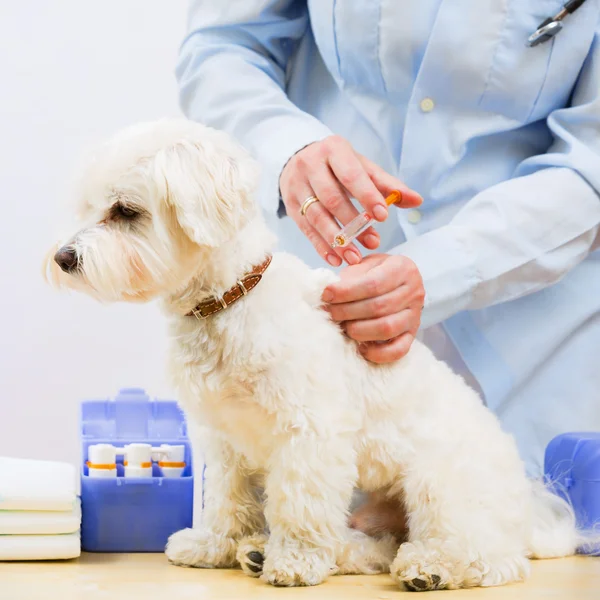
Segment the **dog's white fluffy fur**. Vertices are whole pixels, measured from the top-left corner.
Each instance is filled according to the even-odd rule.
[[[467,384],[418,341],[398,363],[380,366],[365,361],[320,305],[323,288],[336,278],[329,270],[311,270],[292,255],[277,252],[258,287],[226,310],[202,321],[185,315],[202,299],[223,293],[272,252],[275,240],[262,221],[253,197],[258,171],[250,157],[225,134],[187,121],[162,121],[129,128],[102,148],[84,175],[80,197],[82,228],[63,244],[77,252],[78,267],[64,274],[51,259],[47,262],[52,279],[61,286],[82,290],[103,301],[145,301],[161,297],[171,332],[170,367],[196,450],[202,450],[207,466],[203,498],[197,494],[195,527],[172,535],[166,553],[175,564],[203,567],[228,567],[241,563],[247,572],[276,585],[315,585],[334,573],[390,571],[395,580],[414,590],[500,585],[524,579],[528,571],[528,558],[571,555],[578,541],[570,508],[544,490],[536,491],[526,476],[514,442]],[[355,486],[402,499],[408,516],[409,539],[399,546],[389,537],[376,540],[347,528],[349,502]],[[264,565],[245,559],[264,553]]]

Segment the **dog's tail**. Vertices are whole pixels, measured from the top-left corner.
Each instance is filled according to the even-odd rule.
[[[586,531],[582,531],[577,528],[575,513],[572,506],[564,499],[553,492],[542,481],[532,482],[533,505],[531,535],[529,545],[530,557],[539,559],[563,557],[575,554],[579,548],[587,551],[600,550],[600,530],[596,528]]]

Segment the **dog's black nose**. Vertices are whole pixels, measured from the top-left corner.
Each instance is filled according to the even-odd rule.
[[[69,273],[73,272],[77,267],[79,262],[77,253],[75,249],[71,246],[64,246],[58,250],[54,257],[54,260],[60,267],[64,272]]]

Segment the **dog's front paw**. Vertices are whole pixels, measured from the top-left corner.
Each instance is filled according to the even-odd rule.
[[[202,529],[184,529],[174,534],[169,538],[165,552],[170,562],[178,566],[208,568],[228,568],[236,565],[236,553],[238,542],[232,538]]]
[[[337,569],[328,552],[314,549],[303,551],[297,548],[291,549],[283,548],[275,551],[269,548],[264,566],[262,578],[272,585],[292,587],[297,586],[313,586],[322,583],[330,574],[334,574]]]
[[[268,540],[267,536],[260,534],[241,539],[237,551],[237,561],[246,575],[256,578],[262,576],[265,553],[265,546]]]
[[[391,576],[409,591],[428,591],[440,589],[462,587],[454,581],[456,577],[454,561],[449,559],[444,552],[439,552],[439,548],[433,548],[428,544],[418,542],[402,544],[391,567]]]
[[[402,544],[394,561],[391,568],[392,577],[410,591],[427,591],[443,589],[454,589],[478,586],[482,584],[482,580],[487,567],[481,561],[472,561],[469,553],[462,545],[434,539],[430,539],[425,542],[416,541]]]

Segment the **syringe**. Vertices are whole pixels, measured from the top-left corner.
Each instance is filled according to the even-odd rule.
[[[353,240],[367,229],[372,224],[373,218],[367,212],[363,212],[356,217],[339,231],[331,245],[332,248],[343,248],[349,245]],[[402,198],[402,194],[399,190],[394,190],[385,199],[387,206],[400,202]]]

